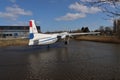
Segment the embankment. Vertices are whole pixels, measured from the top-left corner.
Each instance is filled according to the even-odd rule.
[[[90,41],[100,42],[111,43],[120,43],[120,39],[116,38],[118,37],[112,36],[79,36],[75,38],[75,40],[79,40]]]
[[[23,46],[28,45],[28,39],[1,39],[0,42],[0,47],[11,46]]]

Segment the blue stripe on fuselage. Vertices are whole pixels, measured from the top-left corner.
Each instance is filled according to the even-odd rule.
[[[32,33],[29,34],[29,39],[33,39],[34,38],[34,34]]]

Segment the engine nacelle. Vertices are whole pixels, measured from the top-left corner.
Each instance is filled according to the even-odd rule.
[[[58,41],[62,39],[61,36],[57,36],[58,40]]]

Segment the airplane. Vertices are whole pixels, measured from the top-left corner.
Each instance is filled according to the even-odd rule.
[[[69,41],[70,37],[77,35],[81,35],[92,34],[98,34],[101,32],[94,32],[80,33],[70,33],[66,32],[56,33],[51,34],[39,33],[38,32],[35,22],[35,20],[30,20],[29,23],[29,45],[28,43],[29,46],[36,45],[48,45],[49,47],[49,45],[57,42],[61,40],[63,40],[66,45],[70,42]]]

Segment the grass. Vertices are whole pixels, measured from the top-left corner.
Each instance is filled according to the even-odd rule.
[[[9,46],[23,46],[28,45],[28,40],[26,39],[4,39],[0,40],[0,47]]]
[[[74,39],[79,40],[92,41],[100,42],[111,43],[120,43],[120,39],[116,38],[118,37],[112,36],[79,36]]]

